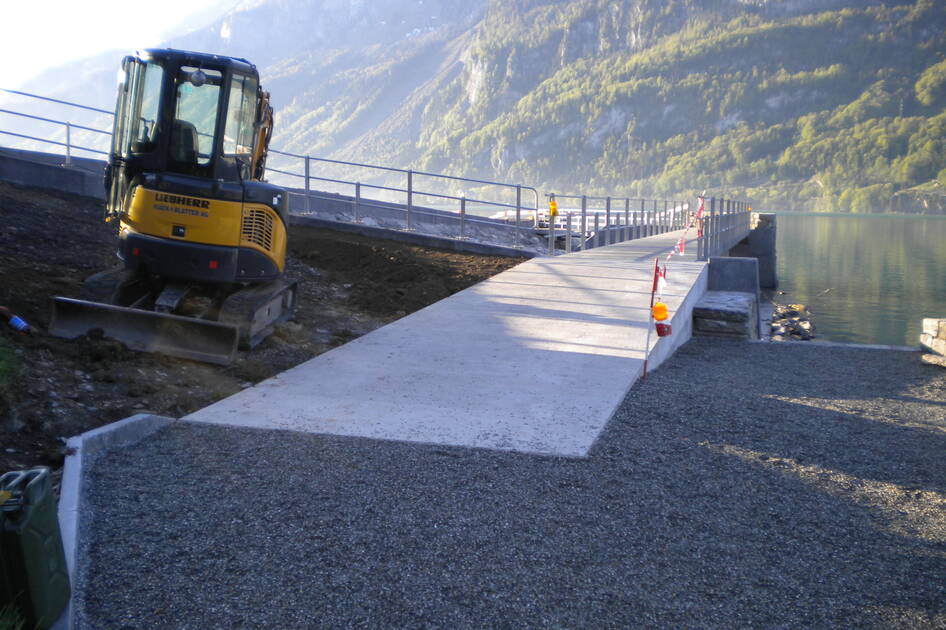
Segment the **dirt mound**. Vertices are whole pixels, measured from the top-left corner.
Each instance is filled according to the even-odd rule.
[[[104,224],[102,203],[98,200],[24,188],[0,182],[0,214],[5,218],[0,229],[0,302],[35,328],[31,336],[22,336],[0,322],[0,472],[36,465],[60,466],[65,438],[142,411],[178,417],[201,408],[514,265],[519,259],[462,254],[294,225],[290,233],[286,277],[298,283],[298,307],[294,318],[251,352],[241,352],[233,365],[223,367],[132,351],[115,341],[92,334],[72,341],[46,336],[52,296],[78,297],[85,277],[115,264],[116,228]]]

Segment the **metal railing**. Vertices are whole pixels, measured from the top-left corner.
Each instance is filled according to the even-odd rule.
[[[519,249],[529,240],[526,234],[534,229],[538,212],[539,194],[535,187],[428,172],[322,158],[270,149],[267,179],[288,187],[291,196],[302,200],[301,212],[313,212],[313,200],[336,201],[346,192],[351,212],[341,218],[361,224],[372,214],[382,213],[391,227],[434,234],[463,240],[480,233],[500,230],[510,234],[509,244]],[[112,131],[0,107],[0,113],[63,127],[66,133],[63,140],[3,129],[0,134],[66,148],[66,165],[71,164],[74,150],[106,156],[109,151],[76,143],[73,136],[74,129],[109,137]],[[111,111],[20,91],[0,88],[7,93],[112,116]],[[295,160],[297,164],[279,164],[281,159]],[[399,211],[401,221],[391,220]],[[313,188],[314,182],[321,184],[318,191]],[[532,203],[524,203],[523,194]],[[333,176],[333,171],[346,173]],[[344,176],[357,173],[360,177]]]
[[[546,194],[560,204],[557,217],[550,221],[549,211],[539,211],[539,192],[529,186],[324,158],[269,149],[268,178],[288,187],[290,196],[302,201],[299,211],[313,213],[313,199],[332,208],[334,217],[356,223],[387,221],[390,227],[429,233],[464,240],[477,230],[512,229],[512,245],[518,249],[527,242],[528,233],[536,232],[547,237],[549,255],[602,246],[677,230],[693,224],[701,234],[697,243],[699,261],[726,252],[748,234],[750,209],[748,202],[708,197],[698,226],[689,201],[644,199],[623,197]],[[109,151],[74,143],[73,130],[110,138],[111,131],[0,107],[1,114],[65,127],[64,141],[2,129],[0,134],[65,147],[65,164],[70,164],[75,150],[106,156]],[[0,87],[2,92],[111,116],[112,111]],[[522,203],[525,192],[532,204]],[[564,240],[561,252],[556,246],[559,240]]]
[[[73,150],[78,150],[101,155],[107,155],[109,151],[77,144],[73,140],[73,130],[79,130],[110,138],[112,130],[105,130],[84,125],[69,121],[65,121],[3,108],[0,108],[0,113],[21,118],[57,125],[64,128],[65,132],[64,141],[57,140],[1,129],[0,134],[58,146],[65,147],[65,164],[72,164]],[[102,109],[14,90],[0,88],[0,91],[15,95],[31,98],[92,112],[113,116],[113,112]]]
[[[697,244],[697,258],[702,261],[708,260],[712,256],[723,255],[742,240],[750,231],[751,208],[748,202],[729,199],[719,199],[713,197],[705,199],[704,213],[701,220],[702,224]]]
[[[704,200],[704,210],[699,219],[695,210],[691,211],[691,201],[641,199],[637,198],[601,197],[582,195],[558,195],[551,193],[546,196],[558,204],[558,215],[550,224],[548,212],[539,215],[537,226],[549,233],[549,255],[557,253],[556,241],[563,240],[563,253],[588,249],[692,227],[697,237],[697,259],[705,262],[709,257],[723,254],[748,235],[751,209],[747,202],[728,199],[708,198]]]
[[[521,247],[524,241],[522,230],[533,230],[538,212],[539,192],[530,186],[455,176],[412,169],[406,169],[309,156],[271,149],[267,172],[293,178],[303,186],[296,194],[304,200],[304,211],[311,211],[311,199],[325,199],[326,193],[335,195],[332,199],[345,198],[351,207],[349,220],[360,223],[366,208],[389,210],[398,206],[403,207],[404,230],[416,230],[421,223],[443,224],[446,218],[456,225],[456,238],[467,239],[470,226],[513,228],[513,246]],[[272,166],[272,155],[297,160],[297,171]],[[523,204],[523,193],[531,198],[531,204]],[[313,190],[313,182],[321,183],[320,190]]]
[[[554,254],[556,240],[564,239],[563,253],[568,253],[576,249],[580,251],[587,249],[660,234],[685,227],[688,218],[689,202],[672,200],[655,200],[621,197],[577,195],[558,195],[551,193],[546,196],[558,204],[558,215],[550,227],[548,213],[539,216],[538,227],[549,231],[550,254]]]

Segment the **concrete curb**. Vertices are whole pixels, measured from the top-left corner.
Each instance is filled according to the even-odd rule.
[[[130,445],[177,420],[173,418],[146,414],[138,414],[70,438],[67,443],[68,454],[64,464],[58,510],[58,516],[66,562],[73,590],[69,605],[53,626],[51,630],[69,630],[74,627],[75,611],[75,586],[77,575],[77,554],[82,495],[84,490],[85,466],[88,462],[88,458],[111,448]]]
[[[670,336],[661,338],[657,337],[647,356],[647,372],[651,373],[676,352],[679,348],[693,337],[693,312],[694,308],[708,290],[709,266],[705,264],[688,293],[670,319],[672,330]],[[610,413],[606,424],[595,438],[585,454],[575,457],[581,459],[588,458],[601,438],[605,434],[607,426],[614,419],[615,415],[621,408],[627,395],[631,390],[644,377],[643,365],[636,372],[622,395]],[[648,318],[648,325],[654,327],[654,322]]]
[[[751,340],[750,343],[770,343],[774,345],[783,344],[788,344],[817,347],[833,347],[857,349],[870,350],[886,350],[910,352],[920,352],[920,348],[916,346],[908,346],[873,344],[864,344],[824,341],[820,341],[816,339],[804,341],[805,340],[791,340],[773,341],[769,338],[757,340]]]
[[[693,310],[708,291],[709,275],[708,265],[705,265],[685,298],[671,318],[672,333],[669,337],[658,338],[648,358],[648,372],[656,369],[667,359],[674,354],[677,349],[693,337]],[[650,326],[655,325],[648,320]]]

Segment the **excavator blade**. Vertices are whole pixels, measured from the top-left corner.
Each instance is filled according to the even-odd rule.
[[[159,353],[188,359],[224,365],[229,364],[234,358],[239,338],[239,327],[229,324],[69,298],[55,297],[49,332],[54,336],[73,339],[84,335],[98,328],[105,336],[119,341],[134,350]]]

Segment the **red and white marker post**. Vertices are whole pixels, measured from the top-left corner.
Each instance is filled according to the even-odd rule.
[[[643,370],[642,380],[646,380],[649,354],[649,343],[652,329],[654,324],[653,317],[653,308],[659,280],[659,258],[655,258],[654,267],[652,287],[647,323],[647,332],[645,346],[645,356]]]

